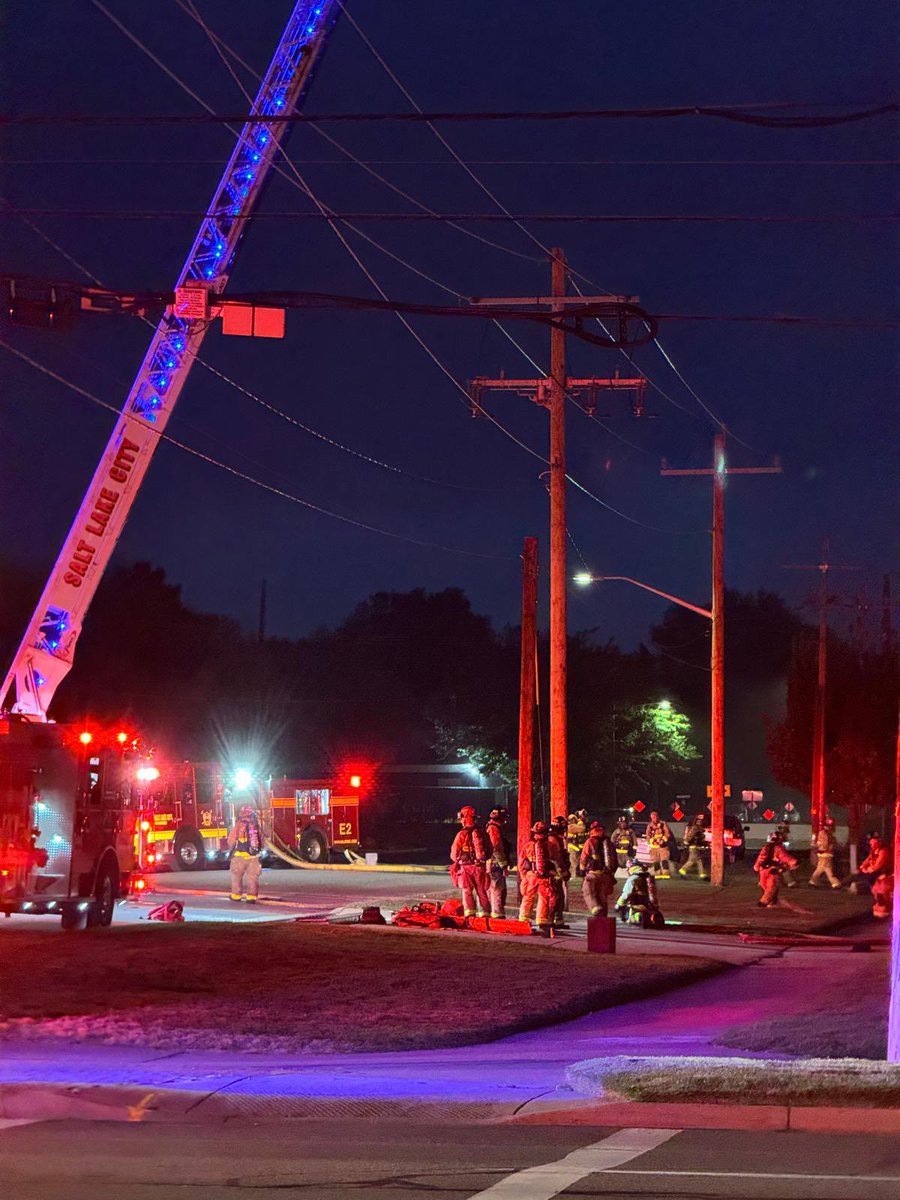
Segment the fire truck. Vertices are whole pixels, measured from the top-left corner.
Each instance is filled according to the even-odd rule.
[[[128,734],[108,735],[51,723],[39,724],[13,719],[0,720],[0,913],[59,914],[65,930],[110,925],[117,900],[127,893],[131,873],[135,868],[135,847],[139,800],[134,786],[136,763],[140,759]]]
[[[222,799],[199,767],[190,766],[151,796],[153,808],[134,825],[137,781],[148,787],[162,776],[130,779],[130,770],[160,771],[153,764],[135,765],[121,746],[75,741],[47,715],[57,690],[72,667],[83,622],[192,367],[215,317],[227,311],[226,290],[240,244],[302,99],[341,7],[338,0],[296,0],[267,70],[175,284],[173,301],[166,305],[81,504],[0,689],[0,707],[8,718],[0,743],[0,840],[3,850],[2,898],[7,911],[60,911],[66,923],[108,923],[128,869],[135,833],[141,852],[154,853],[141,843],[141,834],[178,852],[185,866],[222,851]],[[123,615],[122,637],[128,637],[128,622]],[[90,299],[83,295],[81,307],[91,309]]]
[[[215,762],[162,765],[150,760],[137,770],[139,820],[137,829],[139,862],[143,868],[156,869],[169,865],[176,870],[196,870],[228,860],[227,834],[241,806],[248,804],[258,810],[274,853],[289,861],[298,858],[313,865],[326,862],[332,850],[355,850],[360,848],[360,801],[368,778],[358,769],[341,770],[328,777],[257,779],[245,767],[230,771]]]

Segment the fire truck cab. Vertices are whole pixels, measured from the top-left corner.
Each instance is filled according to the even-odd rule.
[[[183,762],[161,766],[151,759],[138,770],[140,819],[139,838],[139,855],[142,865],[157,867],[169,863],[176,871],[201,869],[212,861],[223,861],[227,856],[226,842],[229,820],[226,790],[219,764]]]
[[[64,929],[110,925],[117,900],[127,893],[131,873],[135,868],[135,838],[138,808],[133,782],[137,755],[125,733],[111,736],[51,723],[39,724],[13,718],[0,720],[0,913],[59,914]]]
[[[313,864],[326,862],[332,849],[344,850],[358,849],[360,844],[360,829],[359,812],[362,776],[351,772],[344,781],[342,774],[335,778],[303,779],[283,777],[271,780],[269,786],[273,843]]]

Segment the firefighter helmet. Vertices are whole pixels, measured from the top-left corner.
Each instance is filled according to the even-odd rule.
[[[595,820],[590,823],[589,830],[591,832],[605,832],[605,827],[603,823],[597,820]]]
[[[536,821],[532,827],[531,831],[532,835],[546,835],[548,832],[548,825],[543,821]]]
[[[497,807],[492,810],[490,814],[490,820],[505,821],[509,817],[508,809],[504,807]]]
[[[770,833],[767,839],[769,843],[776,844],[780,844],[783,839],[782,834],[776,830]]]
[[[627,816],[623,814],[617,818],[617,825],[623,825],[627,826],[629,822]]]
[[[460,809],[457,815],[457,819],[461,821],[474,820],[476,816],[476,813],[474,807],[467,805]]]
[[[250,805],[245,805],[240,808],[239,815],[240,819],[249,819],[257,817],[257,811]]]
[[[836,823],[834,817],[826,817],[824,821],[824,826],[830,828],[834,828]]]

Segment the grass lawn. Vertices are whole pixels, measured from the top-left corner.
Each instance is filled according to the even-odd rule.
[[[178,1049],[209,1048],[318,1053],[447,1047],[489,1040],[651,994],[714,973],[720,966],[702,958],[661,956],[618,957],[582,954],[560,955],[544,943],[446,932],[428,933],[387,928],[277,923],[130,926],[65,935],[53,931],[0,933],[0,1036],[102,1041]]]
[[[868,1106],[892,1108],[900,1104],[900,1065],[853,1060],[831,1061],[813,1058],[794,1062],[752,1059],[718,1059],[646,1060],[621,1058],[589,1061],[569,1067],[566,1080],[580,1094],[649,1102],[678,1102],[817,1105]]]
[[[844,986],[820,984],[804,1011],[732,1027],[716,1040],[719,1044],[734,1048],[825,1058],[882,1059],[886,1057],[889,956],[876,952],[868,955],[853,955],[858,961],[851,992]]]
[[[779,907],[771,909],[757,908],[760,892],[756,876],[746,862],[726,869],[726,885],[718,890],[695,878],[663,880],[658,883],[661,909],[667,919],[693,925],[702,924],[732,927],[750,932],[810,932],[825,931],[836,922],[862,915],[871,910],[871,898],[864,896],[856,896],[845,890],[839,892],[828,889],[807,887],[807,874],[800,870],[798,886],[790,889],[782,888]],[[571,905],[574,911],[583,911],[580,881],[570,883]],[[874,936],[883,936],[884,929],[873,922]],[[616,896],[621,889],[622,881],[617,879]]]

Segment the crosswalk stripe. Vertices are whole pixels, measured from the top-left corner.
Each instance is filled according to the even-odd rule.
[[[550,1200],[588,1175],[610,1170],[654,1149],[678,1134],[681,1130],[645,1129],[635,1128],[622,1130],[606,1138],[575,1150],[557,1161],[528,1168],[507,1177],[471,1197],[470,1200]]]

